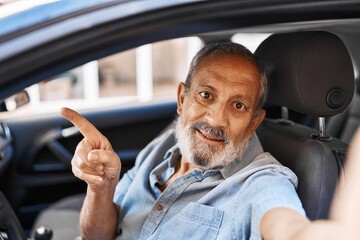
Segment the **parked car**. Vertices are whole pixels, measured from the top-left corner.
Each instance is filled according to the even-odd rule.
[[[349,52],[351,67],[346,69],[344,80],[336,81],[336,92],[327,93],[328,99],[322,97],[322,86],[326,84],[326,80],[313,78],[313,87],[308,94],[320,96],[310,103],[323,102],[329,105],[323,113],[306,109],[276,95],[281,93],[269,88],[270,100],[266,105],[268,125],[275,121],[278,129],[301,127],[301,135],[288,154],[312,156],[303,145],[307,139],[330,147],[336,162],[326,176],[332,179],[323,192],[301,186],[299,195],[304,196],[316,193],[319,205],[325,201],[325,207],[320,210],[313,202],[303,202],[314,213],[311,218],[325,218],[346,151],[347,144],[359,123],[359,89],[358,84],[360,64],[360,2],[349,0],[326,0],[299,1],[277,0],[241,1],[233,0],[211,1],[182,0],[164,1],[149,0],[139,1],[119,1],[102,0],[80,1],[62,0],[58,1],[40,1],[34,5],[22,0],[0,6],[0,94],[1,104],[0,123],[0,189],[5,197],[0,203],[0,235],[13,239],[24,239],[30,235],[36,216],[54,203],[66,197],[85,192],[87,186],[72,175],[70,162],[77,143],[83,138],[76,129],[58,114],[60,107],[65,106],[75,108],[95,125],[110,141],[122,160],[122,173],[131,168],[139,151],[173,122],[176,117],[176,81],[171,80],[167,87],[170,95],[156,97],[153,88],[157,83],[167,85],[166,79],[152,80],[140,80],[142,73],[164,76],[167,70],[168,58],[179,59],[179,55],[159,55],[158,72],[150,71],[151,63],[136,63],[136,85],[129,84],[123,74],[131,68],[126,63],[143,59],[154,60],[156,43],[177,39],[186,39],[186,47],[180,44],[169,44],[167,53],[183,53],[215,41],[237,41],[255,49],[267,37],[282,34],[296,34],[294,41],[300,48],[304,42],[298,42],[304,32],[327,32],[337,37]],[[269,137],[277,134],[263,126],[258,129],[259,139],[264,141],[264,148],[276,156],[283,150],[284,137],[276,138],[269,145]],[[118,92],[113,92],[109,98],[101,97],[101,86],[110,70],[122,74]],[[122,68],[114,66],[104,58],[127,52],[132,49],[138,49],[123,58]],[[324,170],[323,165],[307,166],[298,171],[305,175]],[[289,107],[289,117],[280,123],[276,119],[287,113],[281,106]],[[185,60],[180,63],[186,65],[178,71],[185,81],[187,65]],[[312,177],[314,182],[306,183],[315,186],[324,185],[318,177]],[[292,92],[288,85],[282,83],[277,89]],[[321,53],[332,61],[333,55],[330,51]],[[320,37],[319,47],[330,43]],[[152,47],[153,57],[147,55],[150,43]],[[321,63],[315,61],[314,69],[320,68]],[[298,169],[297,163],[289,163],[291,167]],[[290,70],[289,77],[294,75],[295,67]],[[286,159],[282,163],[288,164],[287,156],[277,156]],[[53,99],[67,99],[62,103]],[[124,92],[134,92],[129,95],[123,96]],[[350,77],[356,91],[348,80]],[[331,148],[333,143],[337,146],[335,150]],[[115,89],[114,84],[107,89]],[[118,93],[124,97],[116,98]]]

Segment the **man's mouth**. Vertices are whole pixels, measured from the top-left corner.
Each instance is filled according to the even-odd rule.
[[[208,140],[218,142],[224,142],[224,140],[221,136],[217,136],[209,133],[205,131],[203,131],[199,129],[197,129],[197,132],[203,137]]]

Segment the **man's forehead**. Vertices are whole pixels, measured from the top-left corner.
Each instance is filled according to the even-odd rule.
[[[205,56],[199,61],[199,65],[203,62],[210,61],[219,62],[223,62],[225,58],[226,59],[230,59],[239,62],[243,62],[245,61],[249,63],[254,67],[257,68],[256,64],[255,63],[255,59],[252,59],[251,56],[239,53],[233,53],[219,52],[217,53],[213,53]]]
[[[260,84],[260,75],[259,70],[256,64],[252,61],[247,58],[240,55],[228,54],[223,54],[219,55],[213,55],[209,56],[201,61],[198,66],[192,77],[198,80],[207,81],[200,76],[204,76],[217,79],[221,79],[232,84],[245,85],[249,85],[255,86]]]

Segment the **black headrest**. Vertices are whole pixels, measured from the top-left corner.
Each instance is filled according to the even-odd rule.
[[[255,53],[264,66],[267,72],[269,90],[267,103],[284,106],[295,111],[320,117],[332,116],[341,112],[347,107],[351,100],[354,92],[354,72],[352,62],[348,51],[341,39],[332,33],[321,31],[304,32],[273,34],[261,44]]]

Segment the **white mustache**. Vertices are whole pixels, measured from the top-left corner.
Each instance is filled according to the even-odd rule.
[[[204,132],[214,137],[216,140],[223,141],[226,143],[229,141],[229,138],[223,129],[217,128],[212,126],[208,123],[203,121],[198,121],[200,122],[195,122],[191,124],[190,129],[195,130],[199,130],[200,132]]]

